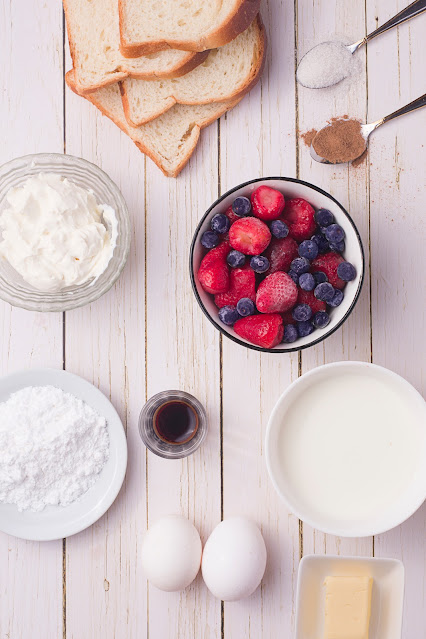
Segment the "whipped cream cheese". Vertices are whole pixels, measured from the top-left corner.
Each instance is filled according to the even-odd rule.
[[[21,186],[10,189],[6,196],[6,206],[0,217],[0,253],[23,278],[29,284],[38,290],[52,292],[68,287],[84,284],[90,279],[99,277],[105,270],[113,254],[117,238],[117,222],[115,211],[108,205],[98,204],[93,193],[54,173],[40,173],[28,178]]]

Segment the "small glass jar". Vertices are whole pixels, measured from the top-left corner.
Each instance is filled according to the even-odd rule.
[[[197,399],[184,391],[174,390],[160,392],[150,398],[141,411],[139,419],[139,432],[142,440],[147,448],[158,456],[169,459],[178,459],[186,457],[198,449],[206,436],[208,427],[205,409]],[[182,416],[182,410],[187,410],[188,421],[192,423],[186,434],[182,432],[167,430],[167,422],[172,420],[175,413],[177,421]],[[170,436],[170,432],[176,435],[176,442],[174,437]]]

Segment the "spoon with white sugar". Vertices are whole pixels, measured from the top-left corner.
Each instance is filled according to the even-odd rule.
[[[311,157],[318,162],[326,164],[337,164],[351,162],[357,159],[366,151],[370,134],[381,125],[399,116],[403,115],[420,108],[426,106],[426,93],[407,105],[380,119],[372,123],[366,124],[361,124],[358,120],[345,118],[337,119],[333,119],[330,124],[318,131],[312,141],[310,148]]]
[[[426,10],[426,0],[416,0],[380,27],[362,39],[350,45],[346,45],[338,41],[324,42],[314,47],[303,56],[298,66],[296,76],[299,83],[308,88],[316,89],[329,87],[338,83],[351,74],[353,61],[352,56],[360,47],[378,35],[402,23]]]

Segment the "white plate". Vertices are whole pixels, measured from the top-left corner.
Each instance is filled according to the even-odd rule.
[[[125,475],[127,463],[127,442],[122,423],[114,407],[101,391],[85,380],[66,371],[50,369],[35,369],[10,375],[0,379],[0,402],[6,401],[12,393],[29,386],[40,386],[51,385],[82,399],[102,416],[106,418],[110,442],[109,458],[100,474],[97,482],[78,500],[66,507],[56,506],[48,506],[42,512],[18,511],[14,504],[0,504],[0,531],[23,539],[44,541],[64,538],[82,531],[98,520],[110,507],[119,493]]]
[[[373,582],[369,639],[400,639],[401,635],[404,587],[404,567],[401,561],[391,559],[342,557],[310,555],[304,557],[301,561],[298,574],[297,597],[296,630],[295,639],[318,639],[324,636],[325,599],[325,588],[323,583],[326,576],[368,575],[373,578]]]

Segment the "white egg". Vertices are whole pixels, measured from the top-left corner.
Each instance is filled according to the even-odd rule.
[[[202,547],[199,533],[190,521],[181,515],[169,515],[157,520],[148,530],[142,543],[142,566],[147,579],[156,587],[164,591],[179,591],[189,586],[198,574],[201,561]]]
[[[225,601],[235,601],[250,596],[259,586],[265,571],[267,554],[265,544],[261,533],[257,526],[251,521],[240,517],[225,519],[213,530],[204,547],[202,562],[202,575],[207,586],[214,596]]]

